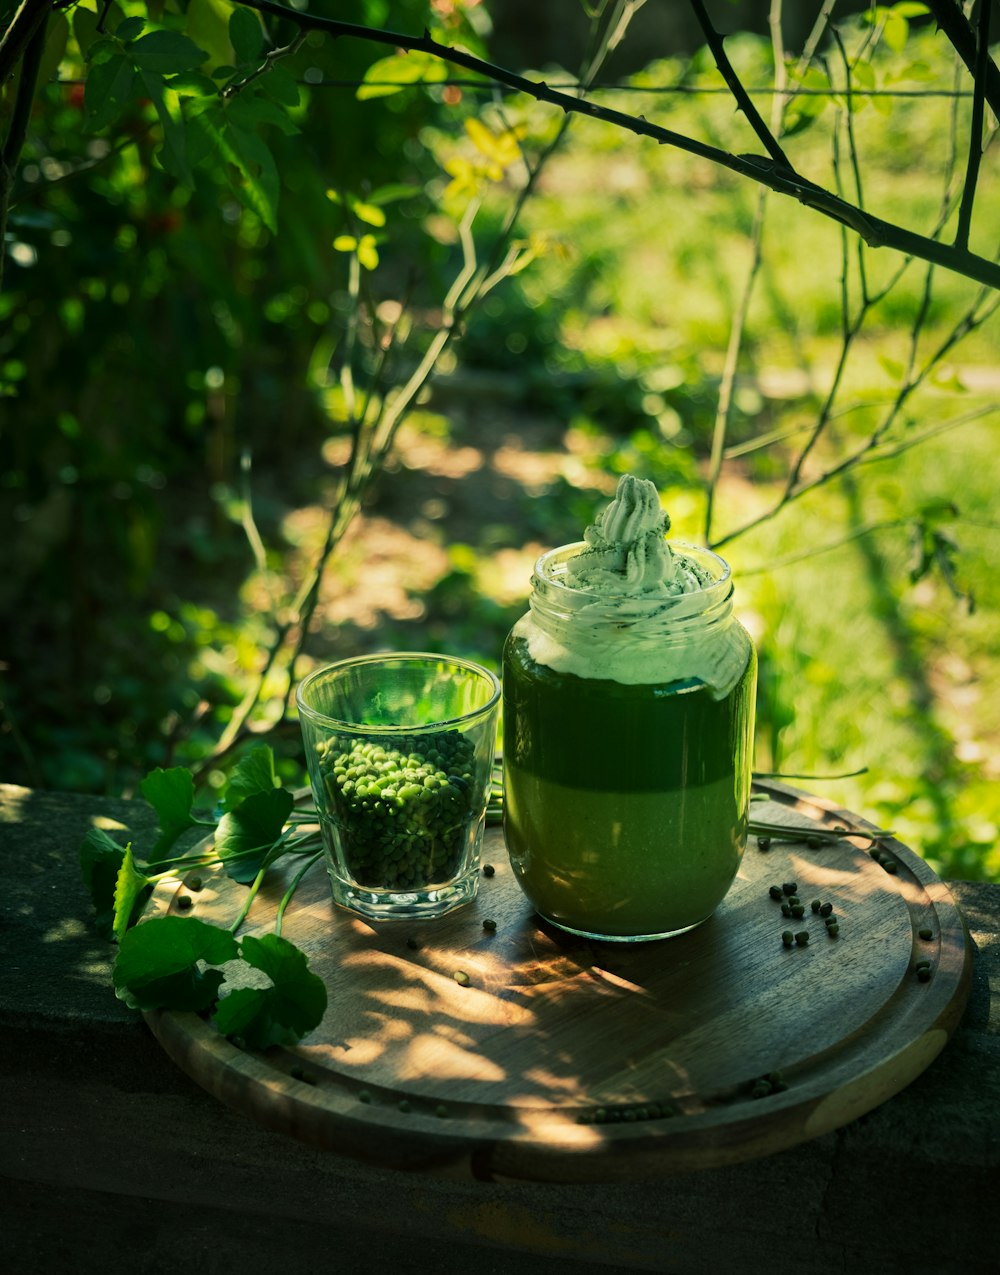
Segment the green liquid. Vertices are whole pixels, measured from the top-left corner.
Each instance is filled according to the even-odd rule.
[[[720,701],[698,682],[636,686],[560,673],[532,661],[523,637],[511,637],[504,650],[504,703],[505,833],[513,869],[527,897],[544,917],[566,928],[584,933],[622,938],[662,935],[689,928],[711,915],[733,882],[746,844],[757,662],[752,649],[746,670],[733,690]]]

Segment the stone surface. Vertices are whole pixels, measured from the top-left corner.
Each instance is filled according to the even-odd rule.
[[[486,1182],[394,1173],[308,1148],[264,1130],[207,1096],[166,1058],[141,1021],[115,1000],[109,984],[112,949],[89,931],[90,905],[78,872],[78,845],[95,820],[113,819],[112,834],[141,846],[153,832],[153,815],[144,804],[0,788],[0,876],[6,907],[0,942],[5,977],[0,985],[0,1169],[5,1179],[0,1210],[0,1263],[11,1272],[173,1272],[189,1266],[203,1273],[327,1270],[421,1272],[627,1272],[901,1272],[937,1275],[995,1270],[995,1207],[1000,1157],[1000,885],[952,884],[978,948],[970,1005],[954,1038],[922,1076],[898,1096],[838,1132],[761,1161],[657,1182],[600,1186]]]

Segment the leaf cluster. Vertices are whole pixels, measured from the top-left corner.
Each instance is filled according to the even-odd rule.
[[[163,133],[159,159],[166,172],[193,187],[195,169],[211,164],[220,165],[227,174],[233,192],[272,232],[276,230],[280,178],[274,157],[260,127],[269,124],[287,136],[299,131],[289,112],[299,105],[299,90],[294,78],[285,68],[269,60],[259,15],[238,7],[229,17],[227,31],[232,62],[222,61],[180,29],[155,26],[145,17],[125,17],[107,37],[87,30],[92,15],[81,9],[73,30],[88,67],[84,100],[88,128],[96,134],[115,124],[129,107],[146,98],[152,103]]]
[[[142,907],[154,885],[175,875],[175,869],[220,866],[233,880],[256,887],[271,864],[284,855],[315,852],[315,834],[296,835],[285,828],[293,803],[293,794],[277,782],[271,748],[260,745],[237,765],[224,793],[218,822],[201,819],[194,814],[195,787],[191,773],[182,767],[153,770],[142,783],[142,794],[158,814],[159,834],[145,859],[137,861],[130,843],[123,847],[101,829],[90,830],[80,849],[81,871],[95,909],[95,925],[106,938],[118,940],[118,950],[112,974],[116,995],[130,1007],[144,1011],[159,1009],[210,1014],[218,1030],[255,1048],[294,1043],[320,1023],[328,1002],[324,983],[309,970],[305,953],[279,935],[234,937],[246,909],[228,930],[195,918],[172,915],[142,919]],[[166,857],[183,833],[198,826],[215,827],[214,846],[211,852]],[[243,973],[248,966],[269,976],[269,987],[226,987],[226,966]]]

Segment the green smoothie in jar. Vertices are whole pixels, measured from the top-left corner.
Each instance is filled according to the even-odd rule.
[[[552,550],[536,562],[529,612],[515,625],[505,644],[503,667],[504,725],[504,828],[513,870],[524,892],[542,917],[567,930],[590,937],[629,941],[667,937],[691,929],[713,913],[734,880],[746,844],[757,662],[751,639],[732,613],[733,588],[728,564],[708,550],[665,540],[669,524],[653,484],[625,476],[613,501],[579,543]]]

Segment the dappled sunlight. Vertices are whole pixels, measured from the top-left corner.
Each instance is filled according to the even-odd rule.
[[[484,453],[478,448],[469,445],[457,447],[445,440],[429,438],[416,433],[399,436],[397,447],[398,460],[405,466],[422,470],[431,476],[456,480],[475,473],[483,467]]]
[[[529,450],[515,439],[508,439],[497,449],[492,458],[493,466],[499,474],[513,479],[531,495],[541,496],[556,478],[566,475],[567,469],[579,469],[579,465],[573,465],[563,452],[541,452]]]
[[[296,1047],[260,1052],[223,1040],[195,1015],[152,1024],[170,1053],[221,1097],[321,1145],[341,1148],[343,1135],[366,1156],[411,1151],[450,1163],[489,1147],[488,1161],[502,1173],[525,1155],[601,1172],[606,1156],[644,1155],[693,1168],[701,1155],[723,1154],[734,1129],[742,1150],[801,1141],[804,1111],[821,1110],[815,1132],[832,1127],[826,1101],[888,1059],[896,1089],[922,1070],[947,1038],[946,1015],[960,1009],[968,953],[949,893],[903,845],[889,841],[897,871],[890,875],[853,832],[809,845],[792,832],[763,850],[751,840],[740,873],[718,910],[697,928],[667,941],[629,944],[586,941],[542,922],[518,888],[498,827],[486,831],[482,856],[491,866],[472,901],[440,917],[376,923],[334,906],[326,873],[308,872],[284,915],[283,935],[302,949],[329,992],[324,1020]],[[780,938],[785,920],[768,886],[794,878],[803,896],[831,901],[842,932],[836,939],[810,911],[811,942],[789,948]],[[775,822],[813,830],[855,817],[789,794],[765,807]],[[295,864],[279,863],[246,921],[249,933],[268,931]],[[199,893],[195,908],[204,918],[232,915],[243,888],[217,875]],[[768,1104],[749,1102],[761,1077],[784,1077]],[[861,1085],[854,1098],[859,1113],[879,1099]],[[924,980],[918,955],[934,966],[933,980]]]
[[[27,802],[31,799],[31,789],[9,784],[0,784],[0,823],[16,823],[20,821]]]
[[[507,1072],[494,1060],[482,1056],[439,1036],[433,1032],[424,1032],[415,1037],[401,1053],[398,1065],[398,1075],[401,1080],[407,1081],[430,1077],[446,1082],[473,1079],[482,1084],[497,1084],[508,1079]]]
[[[68,917],[41,933],[40,939],[43,944],[59,943],[87,937],[90,929],[82,918]]]
[[[126,825],[120,821],[103,815],[96,815],[91,818],[90,822],[91,826],[97,829],[109,832],[122,831],[126,829]]]
[[[417,537],[404,528],[384,519],[359,517],[343,541],[338,577],[327,579],[322,588],[318,612],[325,626],[350,624],[362,629],[373,629],[386,618],[402,621],[419,619],[425,611],[422,595],[447,571],[448,559],[444,550],[432,540]]]

